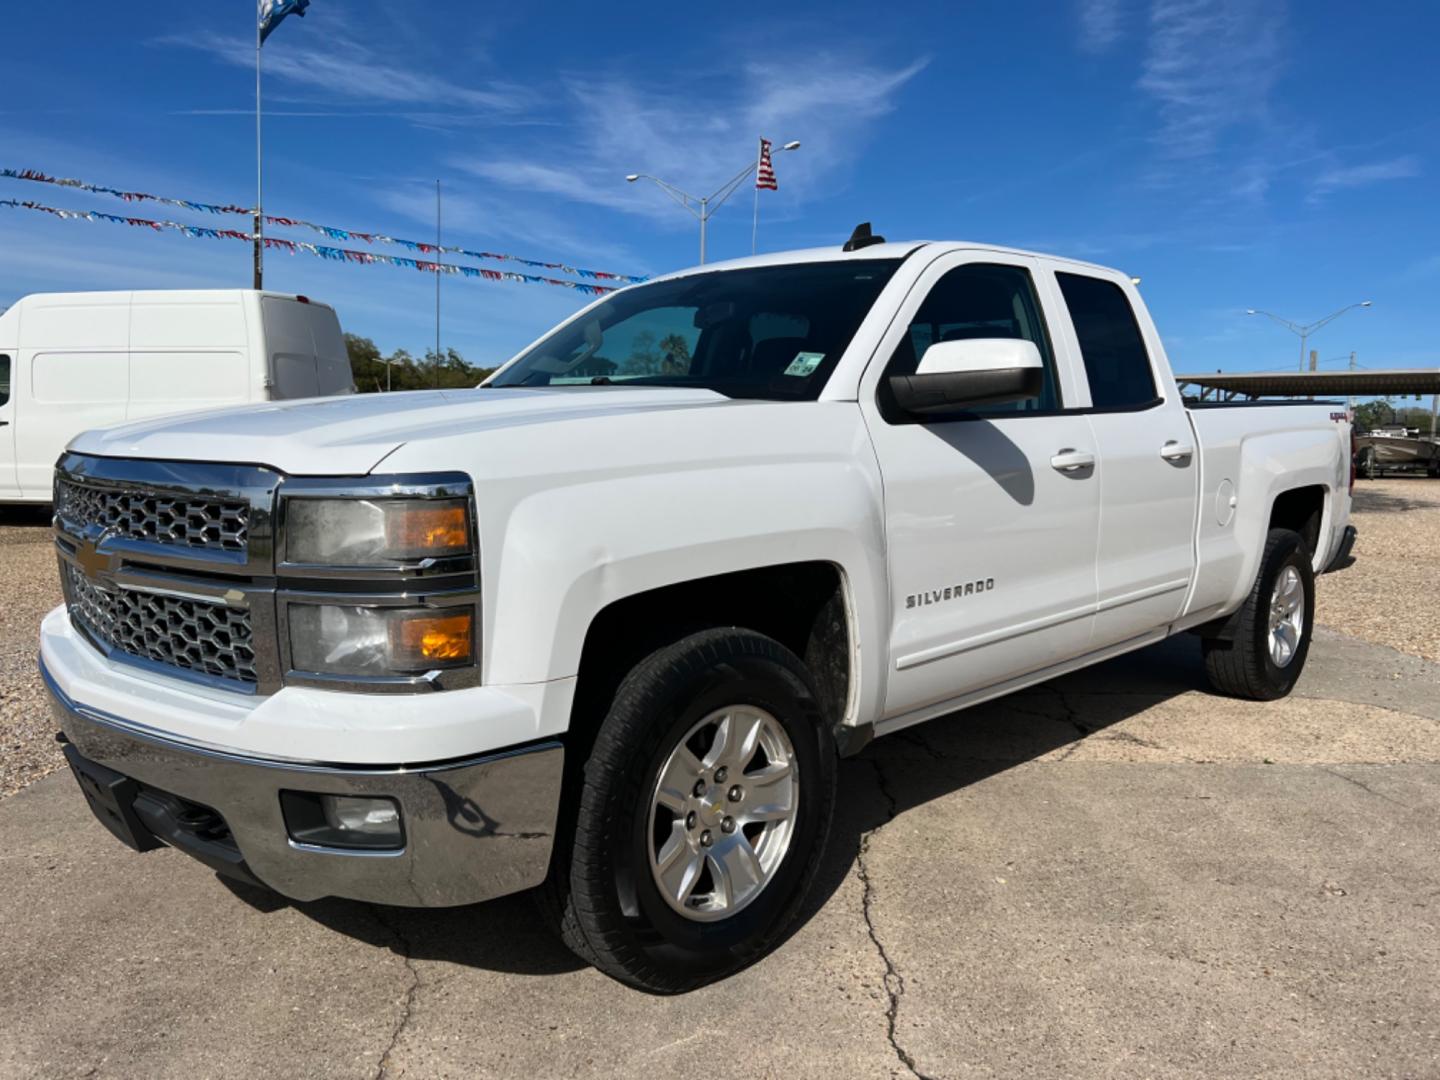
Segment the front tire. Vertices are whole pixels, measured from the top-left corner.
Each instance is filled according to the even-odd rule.
[[[681,993],[731,974],[760,958],[783,937],[805,898],[828,834],[835,793],[837,753],[809,673],[798,658],[774,640],[748,630],[708,629],[652,653],[633,668],[618,688],[585,764],[573,843],[552,869],[551,895],[566,943],[583,959],[622,982],[655,993]]]
[[[1291,530],[1271,529],[1268,534],[1257,578],[1242,608],[1238,611],[1232,639],[1202,639],[1202,650],[1208,679],[1216,690],[1232,696],[1257,700],[1273,700],[1289,695],[1304,668],[1313,629],[1314,599],[1314,577],[1310,553],[1302,538]]]

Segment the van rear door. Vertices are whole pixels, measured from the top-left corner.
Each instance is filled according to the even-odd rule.
[[[261,307],[266,351],[269,357],[272,400],[282,400],[345,393],[353,389],[348,360],[338,322],[333,310],[325,306],[283,297],[262,296]]]
[[[330,307],[311,303],[309,307],[311,327],[315,348],[318,393],[325,396],[353,393],[355,389],[352,371],[342,332],[336,313]]]

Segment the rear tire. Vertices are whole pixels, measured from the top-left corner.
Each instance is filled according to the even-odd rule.
[[[832,736],[810,676],[802,662],[776,641],[752,631],[730,628],[701,631],[647,656],[626,675],[612,701],[584,767],[572,842],[554,858],[546,903],[564,939],[582,959],[622,982],[653,993],[681,993],[727,976],[760,958],[784,936],[808,892],[827,837],[835,795],[837,759]],[[748,748],[738,737],[750,733]]]
[[[1260,568],[1249,596],[1235,617],[1233,639],[1201,639],[1206,673],[1214,689],[1231,696],[1256,700],[1273,700],[1289,695],[1303,670],[1313,630],[1314,578],[1310,552],[1301,537],[1291,530],[1271,529],[1268,533]]]

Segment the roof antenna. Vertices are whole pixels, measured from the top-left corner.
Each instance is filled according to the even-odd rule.
[[[877,244],[883,244],[885,240],[884,236],[872,235],[871,222],[865,222],[856,226],[850,237],[841,250],[848,252],[859,250]]]

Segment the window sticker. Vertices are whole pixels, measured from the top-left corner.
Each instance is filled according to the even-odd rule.
[[[784,371],[784,375],[796,377],[806,377],[813,373],[819,366],[824,359],[825,353],[802,352],[796,354],[794,359]]]

